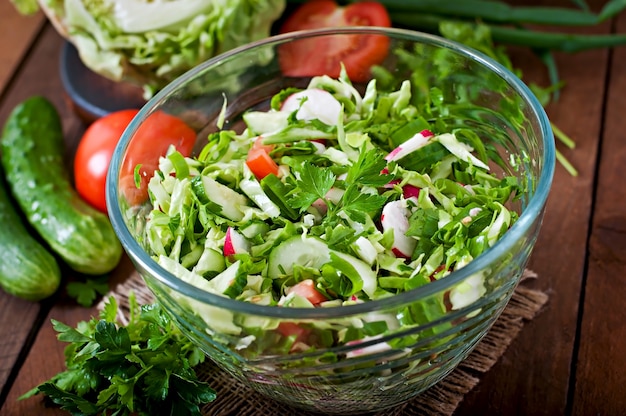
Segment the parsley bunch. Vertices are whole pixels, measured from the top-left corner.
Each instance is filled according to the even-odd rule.
[[[23,395],[21,399],[40,394],[46,395],[53,402],[74,415],[96,415],[105,414],[115,416],[131,415],[200,415],[200,405],[215,400],[216,394],[211,387],[198,379],[193,368],[204,360],[205,355],[180,332],[157,304],[139,306],[131,293],[130,300],[130,317],[125,325],[117,323],[118,307],[114,297],[110,297],[99,317],[86,322],[80,322],[75,329],[53,319],[52,323],[60,341],[68,342],[65,352],[67,369]]]

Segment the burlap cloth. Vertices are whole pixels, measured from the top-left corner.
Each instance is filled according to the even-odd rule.
[[[380,416],[431,415],[452,415],[466,394],[478,384],[480,377],[494,365],[526,323],[534,318],[548,300],[548,295],[540,291],[529,288],[522,283],[526,280],[538,277],[533,272],[526,270],[508,305],[490,330],[467,359],[462,362],[453,372],[440,382],[409,402],[379,414]],[[294,409],[270,399],[238,383],[208,360],[196,369],[198,376],[209,383],[217,393],[217,399],[203,407],[203,415],[208,416],[309,416],[306,412]],[[113,288],[110,294],[118,300],[121,315],[128,312],[128,294],[133,290],[139,303],[149,303],[153,301],[151,294],[137,273],[133,273],[127,280]]]

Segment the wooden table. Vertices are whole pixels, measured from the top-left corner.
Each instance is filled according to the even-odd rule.
[[[626,413],[626,283],[626,207],[626,48],[557,55],[561,75],[567,84],[558,102],[547,108],[550,118],[578,142],[575,151],[559,147],[578,169],[579,177],[572,177],[558,166],[548,205],[543,228],[529,265],[539,276],[533,286],[550,294],[549,302],[543,311],[526,326],[498,362],[465,399],[458,410],[458,415],[563,415],[620,415]],[[0,292],[0,415],[65,415],[59,410],[45,408],[40,397],[18,402],[17,397],[64,368],[63,343],[57,341],[50,323],[51,318],[73,325],[90,317],[95,311],[77,306],[61,297],[38,303],[27,302]],[[62,117],[69,161],[85,126],[68,104],[58,72],[62,40],[41,14],[31,17],[19,16],[7,0],[0,4],[0,119],[3,123],[10,110],[20,101],[34,94],[44,95],[57,105]],[[526,80],[547,84],[545,71],[536,58],[526,50],[514,51],[515,64],[523,69]],[[591,29],[578,29],[584,33],[626,32],[626,15]],[[133,268],[125,257],[114,274],[117,279],[127,276]]]

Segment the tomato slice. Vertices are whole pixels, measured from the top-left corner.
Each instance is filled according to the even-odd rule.
[[[384,60],[388,53],[389,39],[383,35],[331,35],[312,39],[303,39],[282,45],[279,50],[279,63],[284,74],[288,76],[301,77],[324,75],[339,77],[342,62],[345,67],[347,74],[353,82],[364,82],[368,80],[370,68]],[[391,27],[391,21],[388,13],[384,6],[377,2],[368,1],[353,3],[344,7],[339,6],[334,0],[313,0],[302,5],[290,15],[280,29],[280,33],[284,33],[302,30],[329,27],[366,26]]]
[[[310,330],[300,327],[298,324],[290,322],[281,322],[278,326],[276,330],[282,335],[286,337],[294,337],[295,341],[293,342],[304,342],[308,336],[310,332]]]
[[[257,179],[262,179],[268,175],[271,174],[278,176],[279,169],[278,165],[271,157],[269,153],[274,147],[270,145],[263,145],[261,139],[257,138],[254,143],[247,156],[246,163],[248,167]]]
[[[327,299],[322,293],[317,290],[315,286],[315,282],[311,279],[306,279],[296,284],[289,289],[289,293],[294,293],[298,295],[307,299],[312,304],[316,306],[323,302],[327,300]]]

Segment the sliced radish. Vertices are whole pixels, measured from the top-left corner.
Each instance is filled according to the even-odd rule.
[[[409,184],[406,185],[402,187],[403,193],[405,199],[413,198],[417,198],[418,197],[420,192],[420,188],[417,187]]]
[[[400,179],[396,179],[387,183],[384,187],[385,188],[391,189],[392,188],[396,185],[400,183],[401,181]]]
[[[394,240],[392,247],[393,253],[398,257],[410,258],[418,241],[406,235],[409,225],[408,217],[410,216],[410,212],[408,208],[405,200],[397,200],[387,203],[383,208],[381,218],[381,223],[384,231],[393,230]]]
[[[326,200],[330,201],[336,204],[340,201],[345,191],[341,189],[332,187],[325,195]],[[319,213],[323,215],[327,212],[328,208],[325,200],[321,199],[318,199],[312,203],[312,206],[317,209]]]
[[[250,248],[249,242],[238,232],[233,228],[229,227],[226,232],[224,244],[223,249],[223,253],[225,257],[231,256],[235,254],[239,254],[248,253]]]
[[[324,215],[328,212],[328,207],[326,203],[323,199],[319,198],[310,205],[314,208],[320,213],[318,214]]]
[[[296,117],[299,120],[310,120],[317,119],[328,125],[336,125],[342,112],[342,107],[338,100],[329,92],[321,89],[308,89],[293,94],[286,98],[281,107],[281,111],[292,112],[297,110]]]
[[[388,161],[395,161],[400,159],[404,157],[410,153],[426,145],[429,141],[432,136],[433,138],[433,133],[428,130],[423,130],[412,137],[391,151],[385,158]]]

